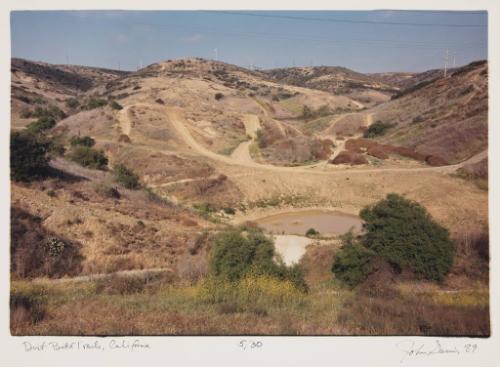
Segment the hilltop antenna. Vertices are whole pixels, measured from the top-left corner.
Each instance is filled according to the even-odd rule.
[[[446,50],[445,62],[444,67],[444,76],[446,79],[447,75],[448,62],[449,56],[449,51],[447,48]]]
[[[214,48],[215,60],[216,61],[218,61],[218,48]]]
[[[456,66],[456,52],[454,52],[453,55],[453,68],[457,67]]]
[[[66,65],[69,65],[69,57],[67,53],[66,54]]]

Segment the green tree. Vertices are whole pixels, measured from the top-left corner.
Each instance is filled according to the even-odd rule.
[[[11,178],[16,181],[30,181],[42,177],[46,175],[50,158],[48,152],[49,148],[49,144],[37,135],[27,132],[16,132],[11,133],[10,142],[10,156]]]
[[[424,207],[399,195],[392,193],[371,207],[367,207],[360,212],[360,216],[365,222],[363,226],[365,231],[361,240],[362,244],[382,257],[397,269],[401,270],[407,267],[417,274],[431,280],[441,281],[453,265],[454,246],[446,229],[434,221]]]

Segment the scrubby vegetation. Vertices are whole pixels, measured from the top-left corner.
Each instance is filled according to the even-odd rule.
[[[309,228],[306,232],[306,234],[305,232],[306,237],[313,237],[319,235],[319,232],[313,228]]]
[[[274,245],[271,239],[266,236],[259,228],[245,227],[232,228],[219,234],[215,239],[211,257],[210,266],[211,271],[214,276],[221,277],[230,281],[237,281],[242,279],[249,275],[256,276],[264,275],[274,277],[278,279],[291,281],[294,286],[303,291],[307,290],[307,286],[304,280],[302,272],[297,266],[291,267],[287,267],[283,264],[275,261]]]
[[[29,181],[43,177],[47,174],[49,159],[49,144],[47,141],[36,135],[28,132],[16,132],[11,133],[10,142],[10,156],[11,178],[16,181]]]
[[[361,218],[365,221],[364,228],[366,232],[362,239],[362,243],[368,248],[374,251],[381,256],[400,271],[408,267],[418,275],[430,280],[441,281],[449,271],[453,263],[454,247],[447,230],[434,221],[423,206],[396,194],[390,194],[385,198],[372,207],[363,209],[360,213]]]
[[[332,114],[332,112],[328,106],[324,105],[315,110],[312,108],[304,104],[301,115],[300,114],[299,118],[306,120],[316,119],[322,117]]]
[[[354,287],[364,281],[368,276],[372,269],[372,261],[376,254],[375,252],[363,246],[358,241],[354,241],[353,234],[349,233],[343,237],[343,247],[336,253],[332,269],[332,271],[337,279],[339,279],[350,287]]]
[[[454,246],[449,237],[448,231],[434,221],[423,207],[418,204],[396,194],[391,194],[373,206],[363,209],[360,213],[361,218],[365,221],[363,225],[365,232],[359,239],[355,239],[351,236],[345,238],[342,250],[337,254],[332,270],[336,276],[350,286],[354,286],[362,282],[367,277],[371,270],[371,262],[375,255],[380,257],[389,263],[397,273],[407,269],[419,277],[434,281],[441,281],[450,270],[453,264]]]
[[[89,147],[89,148],[95,145],[95,140],[89,136],[81,136],[83,137],[77,136],[73,136],[70,140],[70,145],[73,146],[82,146]]]
[[[114,166],[115,180],[126,188],[136,190],[140,188],[139,176],[134,172],[123,164],[118,164]]]
[[[108,159],[103,151],[98,150],[85,146],[75,146],[72,150],[70,154],[70,159],[79,164],[85,167],[95,169],[105,169],[108,163]]]
[[[68,115],[58,107],[54,105],[51,105],[46,108],[43,108],[39,106],[32,110],[27,109],[21,112],[22,118],[51,118],[57,121],[63,119]]]
[[[82,107],[82,109],[87,110],[91,110],[97,108],[103,107],[107,105],[108,103],[108,101],[104,99],[94,97],[90,97]]]
[[[115,110],[119,110],[123,109],[123,106],[118,103],[119,102],[113,101],[110,103],[110,107]]]
[[[54,118],[45,116],[41,117],[35,122],[30,123],[26,128],[29,131],[35,133],[39,133],[43,132],[52,128],[56,125],[56,122]]]
[[[387,123],[379,120],[369,126],[369,128],[364,132],[363,137],[366,138],[372,138],[380,136],[386,134],[387,130],[394,126],[392,125],[394,124]]]

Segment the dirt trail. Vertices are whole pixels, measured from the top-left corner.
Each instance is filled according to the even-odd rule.
[[[232,152],[231,157],[233,160],[244,163],[254,163],[250,153],[250,146],[255,140],[257,136],[256,132],[260,129],[260,122],[258,116],[249,114],[244,116],[243,121],[245,126],[246,134],[251,137],[251,140],[242,143]]]
[[[118,112],[118,118],[119,124],[123,134],[130,136],[132,124],[129,114],[129,109],[136,105],[132,105],[124,108]]]
[[[338,173],[345,173],[347,170],[350,174],[367,173],[392,172],[435,172],[450,173],[461,167],[465,164],[470,163],[482,158],[487,155],[487,151],[484,151],[466,161],[453,165],[434,167],[408,168],[351,168],[331,167],[327,170],[313,169],[322,167],[319,165],[313,165],[308,168],[300,167],[291,167],[275,166],[268,164],[261,164],[257,163],[252,160],[248,161],[245,160],[241,161],[225,156],[216,153],[204,147],[195,140],[189,131],[181,116],[178,108],[173,108],[165,107],[166,113],[173,126],[188,145],[196,152],[211,159],[230,165],[242,166],[250,168],[269,170],[277,172],[302,173],[310,174],[330,175]],[[367,116],[365,121],[369,122],[371,117]]]

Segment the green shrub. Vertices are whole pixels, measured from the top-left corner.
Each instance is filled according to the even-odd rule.
[[[49,148],[49,144],[39,136],[25,132],[24,133],[16,132],[11,133],[10,144],[10,156],[11,178],[16,181],[31,181],[31,180],[43,177],[47,174],[48,165],[50,158],[48,152]]]
[[[107,100],[93,97],[90,97],[85,106],[82,106],[83,109],[90,110],[101,107],[105,106],[108,104]]]
[[[345,243],[335,256],[332,271],[335,275],[335,277],[350,287],[354,287],[364,281],[371,271],[372,269],[372,261],[375,256],[375,253],[360,244],[355,242]]]
[[[363,225],[365,232],[361,240],[364,245],[386,260],[397,269],[409,268],[416,274],[428,279],[438,281],[442,280],[451,268],[454,254],[454,247],[447,230],[435,222],[424,207],[415,202],[406,199],[396,194],[389,194],[385,199],[380,201],[372,207],[365,208],[360,213],[361,218],[365,221]]]
[[[383,122],[379,120],[377,121],[371,125],[369,127],[363,134],[364,138],[373,138],[375,137],[384,135],[387,131],[387,130],[395,125],[392,124]]]
[[[306,232],[306,234],[305,232],[306,237],[310,237],[315,236],[319,234],[319,232],[313,228],[309,228]]]
[[[54,118],[45,116],[41,117],[35,122],[30,123],[26,128],[29,132],[38,133],[48,130],[52,128],[56,125],[56,121]]]
[[[274,260],[275,256],[274,245],[271,239],[266,236],[259,228],[248,228],[240,227],[238,228],[232,228],[220,233],[215,237],[210,260],[210,268],[211,272],[214,276],[219,277],[233,281],[237,281],[249,275],[256,276],[267,275],[282,280],[292,282],[296,288],[306,292],[307,288],[302,271],[298,266],[288,267],[281,263],[279,264]]]
[[[112,101],[110,104],[110,106],[112,109],[119,110],[123,109],[123,106],[122,106],[118,103],[116,101]]]
[[[223,209],[224,213],[231,215],[233,215],[237,212],[236,211],[234,208],[230,207],[226,207],[224,208]]]
[[[92,148],[87,147],[83,146],[75,146],[70,155],[70,159],[79,164],[85,167],[96,169],[103,169],[108,165],[108,160],[103,151],[99,151]]]
[[[89,148],[95,145],[95,140],[89,136],[81,136],[83,137],[77,136],[73,136],[72,138],[71,136],[70,142],[71,146],[82,146],[89,147]]]
[[[139,176],[126,166],[122,164],[118,164],[114,166],[115,180],[121,184],[126,188],[135,190],[140,188]]]

